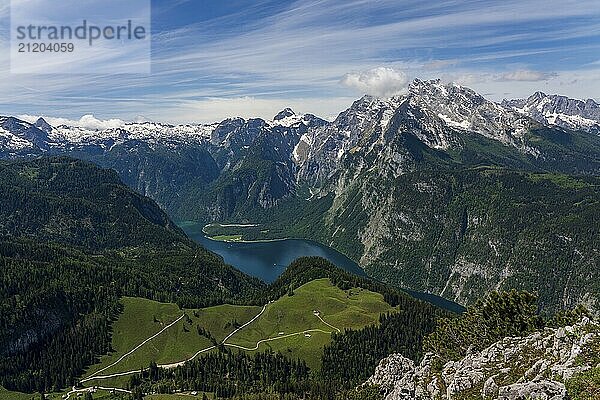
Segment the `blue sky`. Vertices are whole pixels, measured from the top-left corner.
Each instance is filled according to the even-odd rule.
[[[215,1],[201,0],[152,0],[152,74],[145,75],[10,75],[6,50],[0,58],[0,114],[53,116],[76,119],[85,114],[93,114],[102,119],[113,118],[132,120],[139,116],[153,120],[172,122],[211,122],[235,115],[269,117],[288,105],[299,111],[332,117],[365,93],[386,96],[402,91],[413,78],[439,78],[469,86],[494,100],[527,96],[537,90],[580,98],[600,99],[600,8],[597,0],[542,0],[468,1],[444,0],[427,2],[412,0],[300,0],[296,1],[246,0]],[[3,51],[8,48],[10,1],[0,0],[0,45]]]

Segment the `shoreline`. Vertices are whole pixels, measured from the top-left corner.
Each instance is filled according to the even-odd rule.
[[[212,241],[218,242],[229,243],[262,243],[282,241],[294,239],[289,237],[272,239],[246,240],[220,240],[210,236],[209,236],[205,229],[212,226],[224,228],[231,227],[245,228],[258,227],[261,225],[259,224],[238,224],[234,223],[230,224],[210,223],[203,226],[202,231],[204,237]]]
[[[253,227],[258,227],[261,225],[259,224],[234,224],[236,223],[230,224],[210,223],[205,225],[204,225],[203,229],[209,227],[209,226],[226,227],[240,227],[244,228]]]
[[[290,240],[293,240],[293,238],[285,238],[271,239],[249,240],[221,240],[215,239],[209,236],[207,236],[205,232],[203,232],[205,238],[215,242],[228,243],[259,243],[274,242]]]
[[[219,240],[208,236],[204,230],[207,226],[214,225],[223,225],[221,224],[205,224],[202,230],[202,237],[216,243],[232,244],[241,243],[259,243],[280,242],[288,240],[298,240],[315,243],[317,245],[327,247],[345,257],[354,263],[355,263],[362,273],[350,272],[361,276],[367,277],[369,276],[363,267],[343,253],[336,249],[312,239],[288,237],[272,239],[250,240]],[[413,298],[433,304],[443,309],[459,313],[464,311],[465,307],[461,304],[433,293],[423,292],[417,290],[413,290],[406,288],[400,287],[397,288]],[[245,225],[243,224],[226,224],[229,225]]]

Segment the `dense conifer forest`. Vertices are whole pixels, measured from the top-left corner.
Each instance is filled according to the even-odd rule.
[[[0,164],[0,280],[0,384],[6,388],[29,392],[55,390],[75,383],[74,379],[100,355],[110,350],[110,325],[120,311],[119,298],[123,296],[138,296],[165,302],[174,302],[183,307],[201,307],[230,302],[249,302],[265,285],[224,264],[220,258],[190,241],[152,201],[137,194],[121,184],[114,172],[100,169],[88,163],[66,158],[47,158],[25,162],[4,162]]]
[[[324,347],[320,369],[309,369],[304,361],[269,351],[249,354],[219,346],[217,351],[201,355],[193,361],[169,370],[161,369],[155,363],[129,380],[130,398],[137,399],[150,392],[165,393],[186,390],[214,393],[219,398],[246,399],[371,399],[379,397],[376,388],[355,389],[370,376],[381,359],[392,353],[400,353],[417,362],[428,351],[438,353],[440,362],[462,358],[470,348],[481,349],[507,335],[523,335],[541,328],[572,323],[588,312],[582,308],[550,315],[540,315],[537,295],[526,292],[494,292],[460,315],[453,314],[373,279],[353,275],[318,257],[301,258],[292,263],[276,281],[268,286],[224,264],[222,259],[189,240],[152,201],[126,188],[114,173],[83,162],[67,158],[46,158],[38,160],[0,163],[0,315],[0,386],[10,390],[48,392],[78,384],[77,379],[85,369],[111,350],[112,324],[122,311],[121,297],[130,296],[175,303],[184,308],[199,308],[227,303],[247,305],[262,305],[286,295],[292,296],[299,287],[316,279],[327,278],[340,289],[362,288],[380,294],[396,311],[381,315],[377,324],[333,334],[331,342]],[[211,338],[211,332],[198,330],[198,334]]]
[[[23,391],[54,391],[74,384],[84,369],[110,350],[111,324],[122,310],[119,300],[122,296],[142,297],[164,302],[174,302],[182,307],[195,308],[227,303],[260,305],[290,293],[300,286],[315,279],[327,277],[341,289],[360,287],[383,294],[386,302],[402,309],[400,313],[382,318],[382,326],[403,326],[385,348],[378,347],[365,364],[364,371],[358,372],[347,382],[356,382],[390,349],[411,351],[415,357],[419,354],[421,338],[431,330],[434,319],[444,313],[395,289],[369,279],[352,275],[319,258],[305,258],[294,262],[278,280],[267,286],[223,264],[220,258],[190,241],[154,203],[123,186],[113,172],[99,169],[91,164],[67,158],[46,158],[25,162],[3,162],[0,166],[0,190],[3,206],[0,212],[0,292],[3,319],[0,326],[0,385],[8,389]],[[283,393],[305,391],[298,386],[309,372],[302,363],[271,354],[263,362],[290,363],[290,368],[299,368],[298,380],[284,390],[277,386],[272,388]],[[381,329],[373,326],[360,333],[353,332],[337,335],[328,354],[334,354],[341,344],[362,336],[367,337]],[[342,368],[337,357],[323,358],[330,378],[339,381],[349,379],[334,372]],[[235,359],[238,366],[251,359],[228,353],[218,357]],[[410,336],[406,332],[415,316],[420,318]],[[217,386],[223,394],[232,395],[231,386]],[[325,392],[327,385],[317,384]]]

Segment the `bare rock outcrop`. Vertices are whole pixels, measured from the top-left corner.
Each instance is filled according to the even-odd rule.
[[[471,398],[480,398],[488,400],[519,400],[523,399],[542,400],[558,400],[567,398],[567,391],[564,383],[574,376],[597,366],[588,356],[590,348],[598,348],[600,344],[600,325],[586,318],[574,325],[556,329],[548,329],[523,337],[511,337],[505,338],[478,352],[472,352],[461,360],[446,362],[440,371],[434,368],[436,355],[430,353],[425,356],[419,365],[399,354],[394,354],[381,361],[374,374],[365,384],[378,385],[387,400],[421,400]]]

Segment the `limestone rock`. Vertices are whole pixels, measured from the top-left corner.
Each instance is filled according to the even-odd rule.
[[[398,354],[394,354],[381,361],[374,374],[365,384],[379,385],[386,400],[411,400],[458,399],[467,394],[489,400],[558,400],[568,398],[564,382],[579,373],[595,367],[582,357],[583,351],[593,343],[600,343],[600,325],[585,318],[577,324],[559,329],[548,329],[523,337],[511,337],[505,338],[480,351],[471,351],[461,360],[447,362],[439,372],[431,368],[437,355],[428,353],[417,367],[413,361]]]

